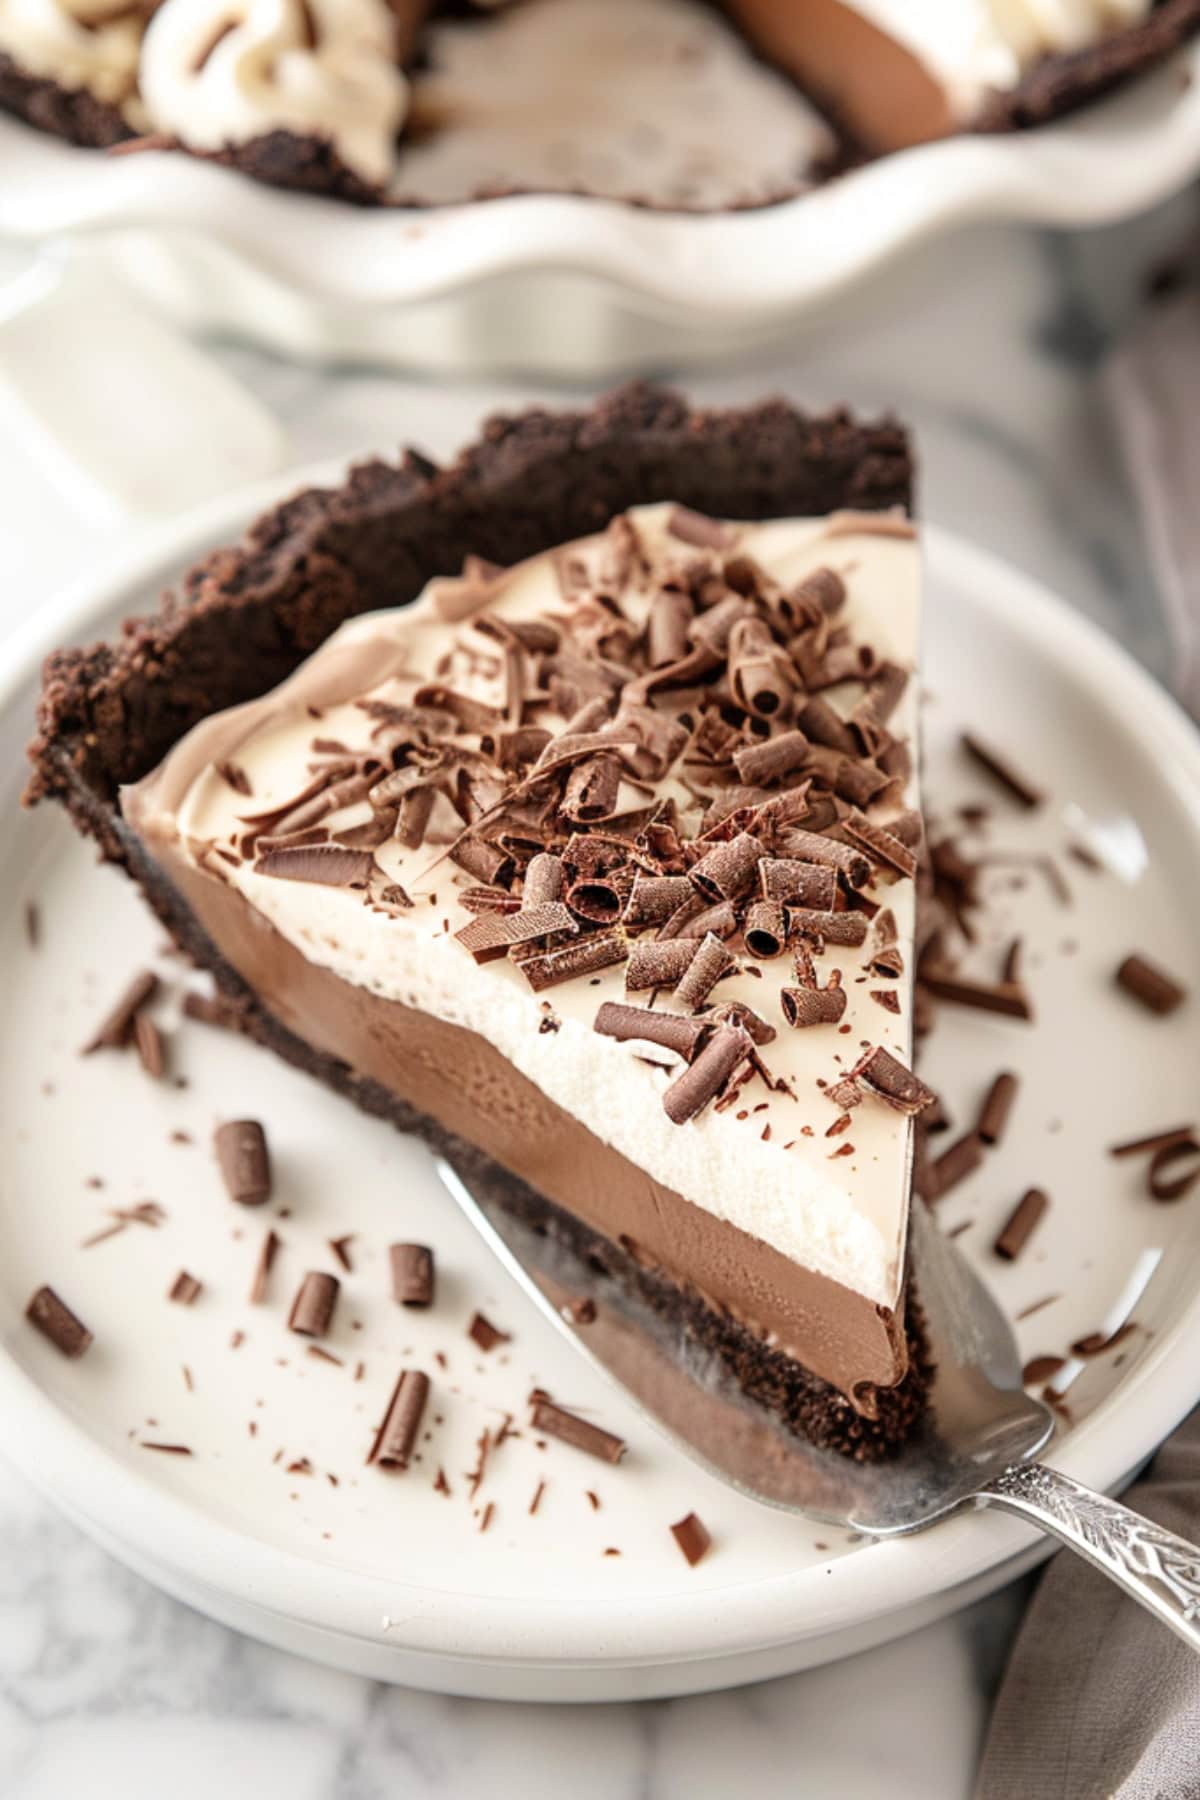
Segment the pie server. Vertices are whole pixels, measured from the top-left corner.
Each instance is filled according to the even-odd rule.
[[[1049,1532],[1087,1559],[1200,1652],[1200,1548],[1034,1459],[1053,1433],[1052,1413],[1022,1388],[1019,1354],[1010,1323],[956,1246],[936,1229],[923,1203],[914,1199],[911,1217],[913,1266],[935,1371],[931,1408],[913,1435],[887,1461],[864,1465],[785,1433],[744,1397],[712,1353],[590,1269],[551,1235],[537,1232],[507,1211],[478,1170],[465,1177],[442,1158],[436,1168],[444,1185],[517,1283],[585,1356],[623,1391],[675,1445],[710,1473],[755,1500],[882,1540],[923,1530],[963,1507],[997,1507]]]

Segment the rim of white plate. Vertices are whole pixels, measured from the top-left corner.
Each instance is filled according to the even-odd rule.
[[[0,119],[0,231],[29,239],[145,228],[206,238],[313,302],[371,309],[434,300],[500,276],[567,271],[594,277],[653,312],[708,324],[762,328],[841,290],[896,252],[952,225],[993,217],[1080,226],[1108,223],[1166,198],[1200,169],[1200,53],[1197,41],[1133,85],[1057,123],[1020,133],[960,136],[884,158],[787,202],[753,211],[681,216],[588,197],[534,194],[414,210],[366,211],[233,179],[221,169],[162,152],[117,158],[71,148],[10,119]]]
[[[808,1572],[678,1594],[648,1593],[643,1604],[627,1593],[587,1603],[453,1592],[332,1567],[218,1523],[121,1462],[56,1407],[4,1346],[0,1345],[0,1409],[6,1421],[9,1455],[49,1497],[193,1585],[241,1595],[263,1613],[308,1624],[346,1638],[380,1643],[383,1615],[391,1621],[385,1641],[398,1651],[504,1663],[546,1662],[603,1667],[705,1659],[785,1645],[885,1617],[989,1574],[1030,1549],[1036,1535],[1013,1519],[966,1512],[924,1534],[872,1546],[870,1556],[850,1554],[821,1569],[819,1582]],[[1200,836],[1200,734],[1172,699],[1107,636],[1037,582],[943,529],[924,527],[926,551],[941,576],[992,608],[1017,616],[1030,643],[1069,653],[1081,683],[1118,699],[1131,728],[1153,740],[1163,777]],[[265,506],[305,484],[338,481],[346,466],[327,464],[278,477],[147,532],[133,551],[118,555],[69,589],[0,648],[0,710],[20,701],[50,648],[85,636],[124,603],[136,609],[203,549],[232,537]],[[1122,1381],[1046,1460],[1092,1487],[1109,1488],[1145,1459],[1199,1399],[1200,1286],[1169,1328],[1158,1333]]]

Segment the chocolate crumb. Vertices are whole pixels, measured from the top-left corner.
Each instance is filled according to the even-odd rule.
[[[510,1341],[511,1335],[492,1324],[481,1312],[476,1310],[467,1328],[467,1334],[482,1351],[489,1352],[498,1344]]]
[[[328,1247],[345,1272],[352,1273],[352,1263],[349,1252],[349,1246],[352,1242],[355,1234],[348,1234],[328,1240]]]
[[[670,1527],[671,1533],[688,1564],[693,1567],[700,1562],[711,1547],[711,1537],[706,1527],[694,1512],[689,1512],[685,1517]]]
[[[1041,804],[1044,795],[1003,757],[973,734],[964,732],[961,739],[963,750],[1023,807],[1032,810]]]
[[[192,1305],[202,1291],[202,1283],[184,1270],[180,1270],[168,1291],[168,1300],[184,1305]]]
[[[269,1273],[282,1242],[273,1229],[268,1229],[261,1245],[252,1281],[249,1298],[251,1304],[260,1304],[265,1300]]]
[[[157,993],[160,984],[157,976],[152,971],[142,971],[130,984],[106,1016],[90,1041],[85,1045],[83,1054],[87,1055],[104,1048],[126,1048],[133,1039],[137,1015]]]
[[[541,1480],[537,1484],[528,1508],[528,1515],[533,1517],[537,1513],[547,1485],[545,1481]]]

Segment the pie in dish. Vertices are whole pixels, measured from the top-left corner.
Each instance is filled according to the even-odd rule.
[[[934,1098],[912,1071],[912,1001],[922,849],[915,748],[920,573],[906,438],[898,427],[766,406],[691,415],[675,396],[639,386],[582,415],[535,413],[489,422],[480,443],[443,471],[416,456],[357,468],[342,488],[300,493],[187,575],[180,593],[110,646],[58,652],[47,667],[31,797],[53,796],[134,878],[183,948],[213,974],[237,1024],[287,1058],[500,1184],[503,1203],[675,1319],[792,1431],[861,1457],[885,1454],[920,1417],[930,1376],[905,1274],[914,1120]]]
[[[216,159],[270,183],[369,204],[394,199],[411,205],[531,188],[607,194],[652,204],[716,209],[780,199],[849,162],[963,131],[1019,129],[1055,118],[1159,63],[1200,27],[1200,0],[720,0],[495,0],[38,0],[0,0],[0,106],[77,144],[102,147],[138,139]]]

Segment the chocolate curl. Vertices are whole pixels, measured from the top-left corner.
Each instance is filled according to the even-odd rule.
[[[813,696],[807,700],[797,714],[797,722],[812,743],[834,750],[840,754],[853,757],[857,754],[857,745],[853,734],[840,714],[822,696]]]
[[[671,940],[638,943],[633,946],[625,971],[626,991],[642,991],[662,986],[674,987],[682,978],[691,963],[696,948],[693,940]]]
[[[670,689],[692,687],[703,682],[721,666],[723,659],[722,653],[701,642],[685,656],[672,663],[651,671],[628,685],[625,691],[628,699],[643,702],[653,693]]]
[[[594,1024],[594,1031],[621,1041],[640,1041],[659,1045],[671,1050],[690,1063],[711,1027],[707,1019],[688,1019],[677,1014],[606,1001],[599,1009]]]
[[[543,727],[527,725],[499,732],[492,743],[493,754],[500,768],[506,770],[516,770],[535,763],[552,740],[552,734]]]
[[[368,1456],[368,1464],[387,1469],[407,1469],[415,1445],[430,1389],[429,1379],[422,1371],[406,1370],[400,1376]]]
[[[664,588],[655,596],[650,609],[647,631],[648,659],[651,669],[659,669],[681,661],[688,652],[688,635],[694,614],[693,604],[689,595],[678,588]]]
[[[567,894],[567,903],[576,914],[594,923],[613,924],[620,920],[625,910],[633,879],[633,872],[628,866],[621,866],[600,874],[590,874],[572,884]]]
[[[737,912],[732,902],[722,901],[716,905],[703,908],[676,928],[676,937],[683,939],[698,939],[709,933],[726,940],[736,934],[738,926]]]
[[[523,908],[513,913],[488,912],[477,916],[453,935],[479,965],[506,957],[510,949],[561,933],[575,934],[578,928],[567,907],[560,902],[549,902],[535,907]]]
[[[737,594],[728,594],[693,620],[689,635],[696,649],[706,649],[723,659],[727,655],[734,627],[741,621],[757,620],[752,604]]]
[[[472,697],[454,691],[440,684],[423,685],[414,695],[414,704],[420,707],[432,707],[449,715],[463,732],[482,734],[495,731],[507,723],[504,714]]]
[[[402,796],[396,817],[395,835],[398,841],[409,849],[419,849],[423,843],[436,798],[435,788],[428,786],[414,789]],[[387,817],[387,813],[381,813],[381,818]]]
[[[32,1296],[26,1307],[26,1318],[64,1357],[74,1360],[82,1356],[93,1342],[93,1334],[49,1286],[42,1286]]]
[[[793,587],[789,596],[792,606],[806,617],[831,616],[839,610],[846,600],[847,590],[843,578],[831,568],[823,566],[813,571]]]
[[[345,848],[374,850],[394,835],[400,814],[395,809],[385,809],[374,813],[370,819],[358,825],[349,827],[332,834],[332,842]],[[273,848],[282,847],[277,839],[258,839],[260,848]],[[318,835],[309,841],[322,841]],[[419,847],[420,839],[411,847]]]
[[[910,675],[905,669],[893,662],[885,660],[878,665],[870,682],[864,704],[879,724],[886,724],[906,691]]]
[[[700,894],[711,904],[734,899],[753,884],[756,867],[764,854],[763,846],[755,837],[743,832],[726,842],[715,845],[689,872],[689,879]]]
[[[871,868],[868,859],[854,847],[807,829],[792,828],[780,834],[778,847],[782,858],[831,868],[839,874],[850,888],[859,889],[868,885],[871,878]]]
[[[491,886],[507,886],[513,878],[516,866],[513,858],[507,852],[480,838],[467,835],[447,851],[448,858],[478,881]]]
[[[397,1304],[408,1307],[425,1308],[432,1304],[435,1284],[435,1265],[433,1251],[426,1245],[404,1242],[389,1246],[389,1258],[393,1298]]]
[[[336,1277],[321,1271],[311,1271],[306,1274],[294,1300],[288,1322],[289,1329],[295,1333],[314,1338],[323,1338],[329,1330],[341,1286]]]
[[[610,818],[616,810],[621,774],[619,761],[614,755],[598,755],[575,765],[567,778],[560,810],[572,823],[596,823]]]
[[[757,617],[736,620],[730,635],[728,652],[730,681],[734,699],[743,710],[761,718],[771,718],[779,712],[789,694],[791,686],[783,657],[766,624]]]
[[[705,1010],[705,1021],[738,1025],[747,1032],[757,1046],[764,1046],[774,1041],[778,1035],[775,1027],[765,1020],[742,1000],[725,1000]]]
[[[840,1022],[846,1009],[847,996],[840,984],[840,975],[835,970],[831,974],[828,986],[824,988],[806,985],[784,988],[780,996],[783,1013],[788,1025],[797,1029],[824,1024],[836,1024]]]
[[[789,932],[792,936],[804,938],[819,947],[826,943],[833,943],[840,946],[859,947],[866,941],[868,919],[860,912],[835,913],[788,907]]]
[[[675,505],[666,522],[667,533],[683,542],[703,549],[722,549],[732,547],[738,537],[735,527],[684,506]]]
[[[770,786],[773,782],[780,781],[805,763],[809,748],[808,740],[802,731],[792,730],[775,737],[749,745],[735,752],[733,760],[740,781],[750,785]]]
[[[758,865],[760,891],[765,900],[791,904],[822,912],[831,912],[837,892],[837,878],[833,868],[791,859],[764,858]]]
[[[896,1110],[911,1116],[919,1113],[936,1102],[936,1095],[916,1075],[881,1046],[868,1049],[850,1073],[850,1078],[859,1083]]]
[[[913,850],[890,831],[857,813],[852,813],[842,822],[842,829],[846,836],[876,862],[892,868],[904,877],[911,878],[916,874],[916,860]]]
[[[664,1110],[673,1124],[682,1125],[696,1117],[725,1087],[734,1074],[752,1053],[753,1043],[748,1033],[737,1026],[726,1026],[715,1032],[693,1063],[668,1087],[663,1097]]]
[[[548,852],[540,852],[532,858],[525,872],[521,901],[521,909],[527,909],[558,901],[562,896],[563,874],[561,857]]]
[[[781,954],[786,944],[787,926],[783,907],[773,900],[761,900],[753,903],[747,910],[743,930],[747,951],[757,959],[766,960]]]
[[[625,961],[629,948],[621,936],[605,934],[593,936],[524,960],[520,965],[521,971],[534,991],[538,992],[579,976],[594,974]]]
[[[670,918],[695,892],[686,876],[654,876],[638,873],[635,877],[624,916],[624,922],[631,927],[662,923]]]
[[[709,932],[696,947],[686,970],[675,987],[675,997],[681,1005],[695,1012],[703,1006],[716,983],[736,966],[734,960],[718,937]]]

